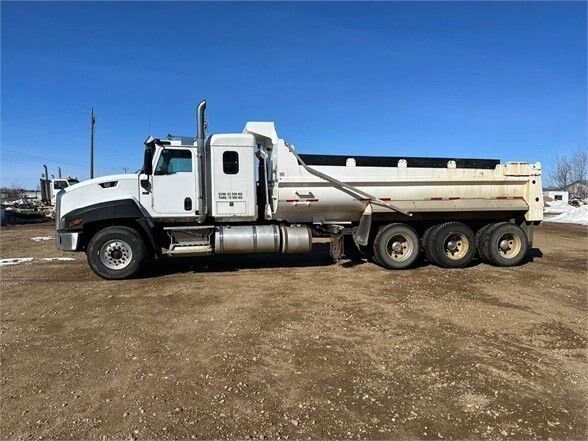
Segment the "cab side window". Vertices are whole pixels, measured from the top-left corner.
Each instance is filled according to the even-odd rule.
[[[192,172],[192,156],[190,150],[170,149],[163,149],[159,158],[154,173],[156,175],[167,175],[182,172]]]
[[[238,174],[239,170],[239,157],[237,151],[225,151],[223,154],[223,172],[226,174]]]

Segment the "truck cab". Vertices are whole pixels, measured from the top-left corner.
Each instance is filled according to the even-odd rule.
[[[230,222],[253,221],[257,219],[255,156],[256,142],[254,136],[249,134],[222,134],[210,136],[201,147],[197,143],[187,144],[186,138],[163,140],[150,139],[146,144],[146,163],[139,177],[139,202],[153,219],[180,222],[195,222],[205,217],[212,217],[215,221]]]
[[[48,179],[43,175],[40,181],[41,194],[41,198],[44,203],[48,205],[55,206],[56,200],[56,196],[60,191],[64,189],[72,186],[79,183],[79,179],[72,177],[63,177]]]

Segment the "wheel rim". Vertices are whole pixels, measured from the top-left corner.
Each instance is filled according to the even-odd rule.
[[[128,266],[131,262],[133,254],[130,245],[126,242],[122,240],[112,240],[105,243],[100,250],[100,259],[102,264],[108,268],[114,270],[120,270]]]
[[[407,260],[412,254],[415,248],[413,240],[409,236],[402,234],[396,234],[387,241],[386,246],[386,252],[389,257],[394,260],[400,262]]]
[[[470,248],[470,242],[465,234],[459,233],[450,233],[444,241],[444,251],[447,257],[453,260],[460,260],[466,256]]]
[[[520,238],[516,235],[511,233],[506,233],[499,237],[498,244],[498,248],[499,254],[503,257],[508,259],[516,257],[519,254],[522,247],[522,242]]]

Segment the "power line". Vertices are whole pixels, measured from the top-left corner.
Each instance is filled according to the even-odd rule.
[[[22,120],[2,121],[2,124],[18,124],[22,123],[38,121],[42,120],[51,119],[68,116],[78,114],[86,113],[88,111],[86,110],[81,110],[79,111],[73,112],[56,115],[50,115],[42,117],[32,119]]]
[[[31,138],[35,138],[55,135],[58,134],[62,135],[66,133],[73,133],[77,134],[85,129],[81,129],[70,130],[66,130],[53,132],[36,134],[19,135],[15,136],[7,136],[3,133],[3,138],[16,139]]]
[[[10,159],[4,159],[3,157],[2,162],[2,163],[7,162],[16,164],[29,165],[32,167],[34,166],[32,162],[26,161],[22,161]],[[38,168],[38,163],[34,163],[37,164],[36,168],[37,166]]]
[[[63,161],[57,161],[53,158],[51,158],[35,155],[20,151],[11,149],[9,149],[2,147],[3,152],[4,151],[13,153],[30,157],[35,159],[39,159],[45,161],[60,163],[76,166],[85,167],[88,165],[86,164],[75,163]]]
[[[88,163],[83,164],[81,163],[75,163],[58,160],[51,158],[35,155],[20,151],[6,148],[2,147],[1,151],[4,151],[21,155],[27,156],[32,158],[55,163],[69,165],[79,167],[88,167]],[[2,161],[6,161],[8,159],[2,158]],[[107,169],[101,168],[99,170],[105,170]]]
[[[29,166],[32,168],[39,169],[39,163],[30,161],[23,161],[11,159],[2,159],[3,164],[5,162]],[[62,165],[63,164],[69,165],[81,171],[87,167],[87,165],[82,166],[80,165],[75,165],[66,163],[59,161],[48,160],[44,160],[44,162],[51,162]],[[110,174],[114,174],[115,172],[111,170],[108,170],[104,168],[96,168],[105,175]]]

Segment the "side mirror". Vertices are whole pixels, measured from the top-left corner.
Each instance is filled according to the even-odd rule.
[[[149,191],[150,189],[150,183],[149,178],[145,178],[147,179],[140,179],[140,185],[144,190]]]
[[[153,171],[152,163],[153,157],[153,152],[151,148],[147,147],[145,150],[144,154],[144,158],[143,173],[148,174],[146,175],[151,175]]]

